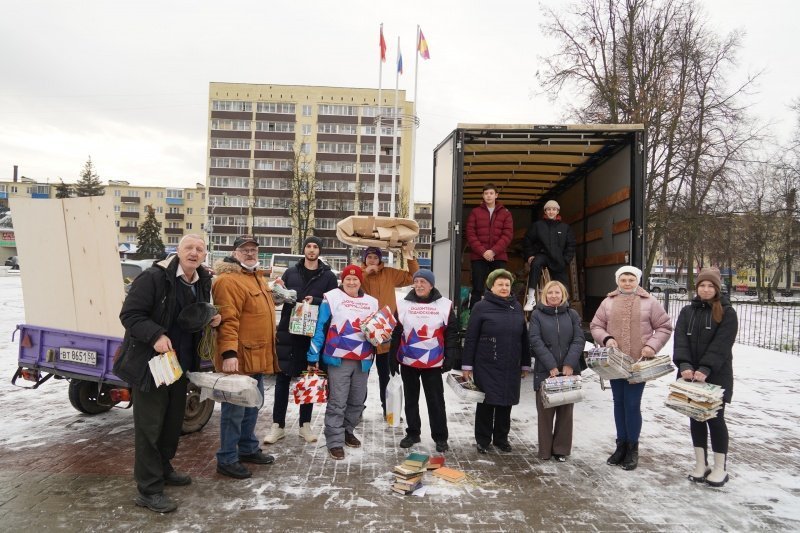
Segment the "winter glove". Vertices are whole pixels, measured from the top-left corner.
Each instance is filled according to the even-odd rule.
[[[399,362],[398,362],[396,357],[391,355],[388,355],[390,374],[393,375],[397,374],[399,371]]]

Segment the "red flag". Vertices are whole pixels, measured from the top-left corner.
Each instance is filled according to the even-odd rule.
[[[430,54],[428,45],[423,33],[420,28],[419,35],[418,50],[423,59],[430,59]]]
[[[380,49],[380,53],[381,61],[385,63],[386,59],[386,50],[387,48],[383,33],[383,26],[381,23],[380,30],[380,39],[379,43]]]

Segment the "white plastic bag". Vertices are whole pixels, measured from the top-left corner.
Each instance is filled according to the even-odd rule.
[[[390,377],[386,390],[386,418],[387,422],[390,427],[400,427],[404,396],[402,379],[399,372]]]
[[[257,381],[250,376],[235,374],[228,374],[213,372],[188,372],[187,376],[190,381],[200,388],[200,401],[210,398],[218,402],[225,402],[246,407],[261,407],[263,403],[263,396],[259,390]]]

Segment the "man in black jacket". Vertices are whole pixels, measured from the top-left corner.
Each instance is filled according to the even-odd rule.
[[[527,298],[523,310],[527,312],[533,310],[536,302],[536,290],[543,267],[547,267],[552,280],[560,281],[565,287],[569,287],[567,269],[575,254],[576,242],[575,237],[569,225],[561,221],[559,213],[560,205],[554,200],[549,200],[544,206],[544,218],[534,222],[526,233],[524,240],[524,252],[527,262],[530,267]]]
[[[289,389],[291,378],[298,376],[306,367],[306,354],[309,348],[311,336],[289,334],[289,322],[296,306],[284,303],[280,321],[277,327],[277,354],[281,371],[277,374],[276,379],[272,427],[264,439],[264,443],[272,444],[285,437],[285,421],[289,398]],[[287,269],[275,283],[297,292],[296,305],[301,305],[305,302],[319,306],[324,293],[337,287],[338,282],[330,267],[319,259],[322,241],[319,237],[311,236],[304,241],[304,257],[293,266]],[[300,404],[299,434],[308,444],[317,441],[317,437],[312,432],[310,423],[314,404]]]
[[[186,235],[179,242],[177,255],[154,264],[134,280],[121,310],[120,319],[126,330],[119,357],[113,366],[114,374],[131,385],[133,409],[135,444],[134,475],[139,493],[134,503],[160,513],[174,511],[178,505],[163,493],[164,485],[189,485],[191,478],[174,470],[170,463],[176,453],[184,415],[188,380],[184,372],[198,370],[200,361],[197,350],[202,333],[187,332],[178,327],[176,319],[183,308],[195,302],[210,302],[211,274],[202,264],[206,256],[206,245],[199,235]],[[173,384],[156,387],[148,363],[153,356],[170,351],[175,352],[184,374]],[[218,313],[210,321],[215,328],[222,318]]]

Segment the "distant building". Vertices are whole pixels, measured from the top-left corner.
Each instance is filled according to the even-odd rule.
[[[266,256],[298,250],[299,236],[290,216],[291,181],[296,155],[301,156],[306,169],[316,174],[313,233],[323,239],[324,255],[333,268],[342,269],[353,253],[336,238],[335,226],[337,221],[354,214],[373,214],[373,200],[375,185],[377,93],[376,89],[260,84],[211,83],[209,92],[207,181],[210,243],[216,253],[229,253],[237,234],[252,233],[258,240]],[[385,90],[382,94],[380,116],[378,215],[390,215],[392,196],[394,90]],[[408,192],[411,176],[411,130],[413,107],[405,98],[405,91],[399,91],[394,213],[402,213],[401,189]]]

